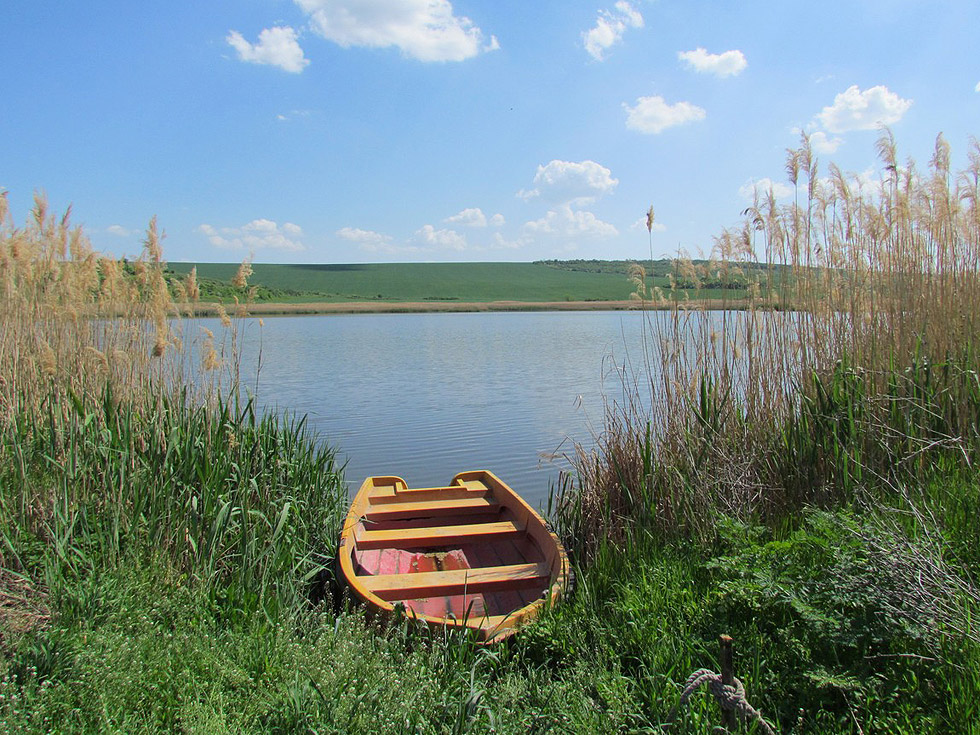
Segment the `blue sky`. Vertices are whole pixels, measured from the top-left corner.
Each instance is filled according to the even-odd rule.
[[[250,255],[258,262],[527,261],[545,258],[641,258],[650,251],[643,215],[654,206],[653,254],[708,253],[721,228],[735,225],[759,181],[786,196],[785,152],[807,130],[821,159],[864,177],[875,177],[874,143],[879,122],[890,124],[902,154],[926,166],[937,133],[945,134],[960,165],[980,125],[980,4],[974,0],[854,0],[813,3],[714,0],[219,0],[161,3],[105,1],[89,3],[14,0],[5,4],[0,30],[0,182],[19,224],[25,220],[34,191],[44,190],[56,210],[69,206],[97,249],[120,255],[138,255],[143,228],[154,214],[165,232],[168,260],[236,261]]]

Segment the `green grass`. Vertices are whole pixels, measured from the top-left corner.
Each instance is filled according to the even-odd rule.
[[[917,493],[880,495],[875,505],[803,510],[792,523],[766,526],[714,517],[712,535],[699,542],[639,529],[617,545],[603,541],[577,569],[574,592],[540,621],[503,646],[480,649],[465,638],[417,630],[406,622],[373,628],[330,580],[340,517],[347,503],[333,457],[293,422],[256,417],[247,406],[198,408],[175,398],[120,411],[107,396],[102,404],[53,403],[47,417],[24,417],[3,449],[0,506],[4,567],[28,578],[49,609],[49,620],[4,629],[0,665],[0,732],[555,732],[653,732],[668,718],[690,673],[701,667],[717,670],[717,636],[724,632],[735,637],[735,673],[745,684],[749,701],[784,733],[972,732],[980,721],[980,644],[970,583],[980,571],[974,524],[980,508],[980,478],[975,469],[933,463]],[[701,693],[676,716],[683,732],[708,733],[720,720],[716,704]],[[811,419],[847,416],[837,402],[810,406]],[[571,548],[578,550],[573,528],[563,528]]]
[[[300,303],[314,301],[334,302],[351,301],[440,301],[481,302],[504,301],[538,302],[557,301],[616,301],[629,299],[633,286],[626,277],[626,262],[609,262],[600,270],[572,261],[550,263],[434,263],[374,264],[254,264],[249,284],[258,287],[257,300]],[[227,285],[239,267],[236,263],[170,263],[169,268],[182,276],[196,266],[202,289],[202,300],[217,299],[230,300],[233,290]],[[698,295],[703,298],[736,298],[744,293],[739,290],[705,288]],[[659,274],[654,282],[666,290],[667,279]]]

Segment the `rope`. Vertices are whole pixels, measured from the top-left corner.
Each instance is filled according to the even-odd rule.
[[[708,669],[700,669],[691,674],[686,683],[679,702],[670,712],[667,722],[668,727],[672,724],[680,707],[685,706],[692,694],[698,690],[702,685],[707,684],[711,692],[715,697],[722,709],[735,712],[744,721],[757,721],[765,735],[775,735],[774,730],[763,718],[760,712],[751,706],[746,699],[744,685],[738,678],[733,678],[734,685],[725,685],[722,680],[722,676]]]

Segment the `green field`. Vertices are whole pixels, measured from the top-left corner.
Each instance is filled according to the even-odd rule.
[[[634,286],[627,277],[628,264],[623,261],[550,261],[530,263],[396,263],[368,264],[253,264],[249,285],[257,287],[255,300],[299,303],[316,301],[333,302],[376,300],[396,302],[440,301],[479,302],[508,301],[531,302],[576,301],[617,301],[629,299]],[[239,267],[239,263],[169,263],[170,267],[177,275],[185,275],[196,265],[204,301],[230,298],[233,291],[228,283]],[[740,296],[742,291],[707,288],[698,293],[701,298],[719,298],[723,295]],[[670,261],[657,261],[653,273],[666,273]],[[668,281],[662,274],[654,278],[655,284],[666,290]]]

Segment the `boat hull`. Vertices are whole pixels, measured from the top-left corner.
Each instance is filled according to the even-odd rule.
[[[430,626],[470,629],[480,642],[494,642],[506,638],[539,614],[545,605],[555,602],[568,586],[569,572],[568,558],[558,538],[550,532],[542,518],[508,486],[489,471],[479,470],[457,474],[447,487],[409,489],[403,479],[393,476],[367,477],[355,497],[342,531],[339,559],[340,569],[351,591],[368,606],[388,616],[398,610]]]

